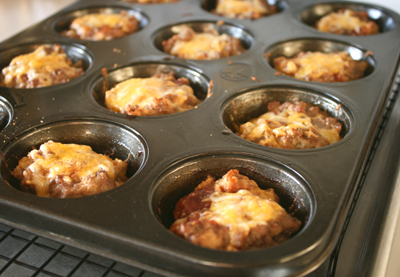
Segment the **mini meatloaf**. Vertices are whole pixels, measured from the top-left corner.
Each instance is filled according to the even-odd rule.
[[[353,60],[349,53],[344,51],[339,52],[328,53],[316,52],[301,52],[292,58],[278,57],[273,60],[274,66],[276,70],[286,75],[302,80],[317,82],[345,82],[359,79],[363,77],[365,71],[368,67],[368,63],[365,61],[361,61]]]
[[[324,32],[342,35],[350,35],[359,36],[370,35],[379,33],[379,28],[377,24],[373,21],[368,18],[368,14],[363,11],[354,11],[347,9],[341,9],[336,12],[332,12],[318,20],[316,24],[316,27],[319,31]]]
[[[284,149],[308,149],[320,147],[332,144],[340,140],[340,134],[342,129],[342,125],[338,119],[330,117],[326,111],[321,111],[319,107],[313,105],[302,101],[286,102],[282,104],[276,100],[268,103],[268,112],[241,125],[237,135],[249,141],[265,146]]]
[[[77,39],[98,41],[109,40],[126,36],[139,30],[139,22],[134,15],[128,14],[128,11],[122,11],[118,14],[114,13],[97,13],[87,14],[76,18],[71,22],[70,29],[61,33],[63,36]]]
[[[265,0],[218,0],[215,10],[211,11],[214,13],[222,16],[231,18],[248,19],[256,19],[265,16],[277,13],[276,6],[271,5]]]
[[[59,45],[41,45],[33,52],[15,57],[7,67],[3,68],[1,76],[1,85],[4,86],[14,88],[32,88],[45,87],[70,81],[70,80],[78,77],[83,74],[83,69],[79,67],[71,61]]]
[[[213,249],[232,251],[237,251],[255,249],[277,245],[287,240],[300,229],[301,221],[290,215],[278,204],[279,198],[275,193],[273,189],[263,190],[258,187],[257,183],[245,176],[239,174],[239,170],[230,170],[230,171],[217,181],[210,176],[196,187],[193,192],[179,200],[174,211],[174,216],[176,220],[171,227],[170,231],[196,245]]]
[[[187,110],[196,106],[201,102],[194,94],[193,90],[190,86],[190,82],[187,78],[183,77],[176,79],[173,72],[167,73],[157,73],[153,76],[148,78],[132,78],[118,84],[113,88],[105,92],[105,104],[107,108],[113,111],[130,115],[139,116],[148,116],[172,114]]]
[[[185,59],[202,60],[209,60],[216,59],[238,55],[246,51],[239,39],[232,37],[227,34],[219,34],[212,25],[208,25],[204,29],[202,33],[198,33],[189,27],[185,26],[180,27],[178,33],[174,35],[169,39],[162,42],[163,49],[165,53]]]
[[[32,150],[27,156],[22,158],[12,174],[16,178],[22,182],[20,186],[22,191],[32,193],[42,197],[63,198],[69,198],[86,196],[95,194],[112,189],[124,183],[127,179],[126,174],[127,166],[127,162],[117,159],[113,160],[108,156],[96,153],[89,146],[73,144],[65,144],[49,141],[40,146],[39,150]]]

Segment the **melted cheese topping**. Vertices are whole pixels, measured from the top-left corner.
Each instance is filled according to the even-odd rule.
[[[229,227],[231,233],[234,234],[241,230],[247,232],[252,228],[258,225],[263,225],[268,224],[268,222],[275,219],[286,212],[279,204],[273,201],[266,199],[260,197],[247,190],[239,190],[238,192],[234,193],[214,192],[209,198],[211,205],[209,209],[202,217],[202,219],[206,218],[209,220],[213,220],[222,225]]]
[[[323,18],[320,24],[323,25],[323,24],[325,20],[329,20],[329,25],[334,28],[338,29],[342,29],[346,30],[350,32],[359,28],[363,25],[363,23],[359,18],[350,16],[351,15],[345,14],[331,14],[331,16],[327,18]],[[329,31],[326,29],[322,28],[319,30],[324,31]]]
[[[279,57],[275,58],[274,61],[275,68],[280,72],[298,79],[309,81],[324,82],[342,82],[356,80],[364,76],[364,72],[368,66],[368,62],[353,60],[349,53],[344,51],[340,52],[329,53],[315,52],[301,52],[293,58]]]
[[[15,57],[11,62],[10,65],[2,70],[4,77],[3,83],[7,86],[14,86],[14,79],[17,79],[17,87],[21,88],[44,87],[55,84],[54,75],[62,71],[66,76],[75,77],[83,70],[79,68],[75,68],[71,66],[72,63],[62,49],[59,46],[41,45],[33,52]],[[31,83],[34,79],[39,83],[35,86]],[[23,80],[27,77],[27,81]]]
[[[107,26],[111,28],[121,27],[125,31],[129,31],[129,27],[131,19],[124,14],[114,14],[96,13],[88,14],[81,17],[77,18],[72,22],[71,27],[72,28],[77,30],[78,34],[80,34],[79,31],[82,26],[87,26],[93,28],[93,29],[102,27],[103,26]]]
[[[26,180],[27,184],[36,184],[36,194],[39,196],[47,196],[50,182],[58,176],[62,176],[65,183],[72,183],[71,176],[77,176],[81,179],[89,177],[94,177],[98,171],[102,170],[107,172],[108,176],[111,180],[115,180],[115,175],[113,161],[112,159],[104,155],[95,153],[90,146],[73,144],[63,144],[51,141],[48,142],[41,145],[39,150],[33,150],[27,156],[34,161],[28,168],[32,173],[32,178]]]
[[[215,35],[210,33],[195,33],[190,41],[177,40],[171,50],[171,54],[182,58],[191,59],[198,59],[199,56],[205,55],[210,58],[219,58],[221,53],[228,43],[228,39],[226,34],[219,35]]]
[[[54,71],[58,68],[68,66],[63,55],[59,55],[55,53],[48,55],[40,48],[32,53],[27,54],[19,56],[13,59],[10,66],[19,65],[19,67],[15,69],[15,73],[19,74],[30,73],[36,70]]]
[[[354,11],[347,9],[341,12],[333,12],[323,17],[318,21],[316,25],[318,30],[323,32],[345,34],[360,34],[360,30],[365,27],[373,33],[379,32],[379,27],[372,21],[365,21],[360,18]],[[364,19],[367,20],[367,18]]]
[[[342,71],[345,66],[346,68],[346,61],[343,61],[342,55],[338,53],[328,53],[315,52],[311,53],[308,53],[296,59],[296,63],[290,60],[287,65],[283,70],[289,73],[294,73],[294,77],[300,79],[307,79],[311,74],[314,78],[318,78],[325,74],[336,74]],[[300,64],[302,66],[297,66]]]
[[[219,0],[216,7],[215,13],[228,17],[235,18],[235,17],[242,18],[257,18],[261,16],[272,12],[268,8],[262,1],[256,0],[245,1],[241,0]]]
[[[333,128],[321,128],[313,125],[312,120],[322,119],[326,118],[321,113],[313,117],[308,116],[307,114],[293,111],[294,110],[286,109],[277,115],[273,112],[268,112],[257,118],[253,119],[246,123],[241,125],[238,135],[247,140],[266,146],[278,148],[286,148],[286,147],[278,143],[279,138],[285,139],[291,136],[295,137],[294,133],[299,129],[303,130],[304,136],[309,139],[321,137],[326,140],[329,145],[339,141],[341,138],[337,129]],[[318,144],[313,147],[319,147],[323,145]],[[306,147],[305,145],[299,147]]]
[[[168,80],[164,80],[159,78],[133,78],[118,84],[113,88],[106,92],[105,103],[108,109],[121,113],[125,113],[127,106],[134,106],[143,107],[151,104],[156,99],[164,97],[171,94],[177,96],[174,100],[174,105],[181,111],[185,110],[185,103],[188,98],[188,95],[194,95],[191,87],[187,85],[180,85]]]
[[[279,124],[287,125],[273,129],[273,134],[277,137],[282,136],[286,136],[288,132],[284,129],[299,127],[303,129],[308,131],[312,135],[314,130],[312,129],[317,129],[321,136],[325,138],[330,144],[337,142],[341,139],[339,134],[336,129],[332,129],[316,128],[312,123],[312,119],[322,118],[325,116],[318,114],[314,117],[310,117],[303,113],[294,112],[289,110],[284,110],[281,114],[277,114],[270,112],[264,114],[258,119],[263,119],[267,121],[275,121]]]

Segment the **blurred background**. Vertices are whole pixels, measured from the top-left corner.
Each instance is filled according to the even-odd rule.
[[[79,0],[0,0],[0,42],[18,33],[32,25],[41,21],[65,7]],[[355,0],[352,2],[360,2],[376,4],[390,9],[400,14],[400,0],[362,0],[364,1]]]

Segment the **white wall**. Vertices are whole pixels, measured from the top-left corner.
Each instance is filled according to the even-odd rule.
[[[39,22],[63,8],[76,1],[77,0],[0,0],[0,42],[20,32],[34,24]]]

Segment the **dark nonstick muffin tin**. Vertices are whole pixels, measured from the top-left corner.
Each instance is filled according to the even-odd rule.
[[[2,222],[114,259],[165,275],[217,276],[270,275],[276,276],[305,275],[327,259],[336,244],[363,169],[398,66],[400,39],[400,16],[390,10],[366,4],[335,1],[280,1],[277,14],[254,20],[227,19],[213,14],[203,8],[206,2],[185,0],[169,4],[140,5],[119,1],[90,0],[77,2],[47,19],[0,44],[0,66],[5,68],[14,56],[32,51],[38,44],[59,43],[74,61],[82,60],[85,73],[72,81],[50,87],[31,89],[15,89],[0,87],[0,107],[2,117],[1,148],[3,158],[0,167],[0,216]],[[274,188],[281,200],[281,205],[302,221],[301,229],[289,240],[277,246],[242,252],[226,252],[197,247],[167,231],[173,220],[172,213],[177,200],[188,193],[209,174],[215,177],[223,176],[229,169],[234,169],[256,181],[263,188]],[[107,154],[114,158],[128,159],[128,181],[118,188],[92,196],[70,199],[42,198],[19,191],[19,183],[9,174],[20,158],[47,140],[90,145],[97,152]],[[274,100],[284,101],[298,99],[318,105],[343,123],[342,140],[332,145],[310,150],[288,150],[265,147],[244,140],[235,134],[239,124],[266,111],[266,102]],[[195,108],[167,116],[135,117],[113,112],[104,107],[104,89],[129,78],[150,76],[156,71],[173,72],[179,77],[187,77],[193,85],[197,97],[204,101]],[[353,58],[367,60],[369,67],[365,78],[345,83],[322,83],[308,82],[277,74],[271,63],[271,58],[307,50],[328,52],[340,50],[349,51]],[[207,23],[215,24],[220,30],[243,40],[247,51],[238,56],[208,61],[185,60],[167,55],[160,50],[161,40],[173,34],[175,26],[183,24],[198,26]],[[141,28],[138,32],[119,39],[98,42],[64,38],[59,33],[73,16],[104,9],[117,12],[124,8],[141,17]],[[342,36],[319,32],[308,25],[324,11],[345,7],[366,10],[381,26],[381,34],[363,37]]]

